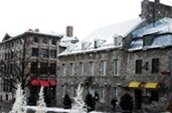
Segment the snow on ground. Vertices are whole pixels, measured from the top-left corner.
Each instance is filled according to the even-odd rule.
[[[59,108],[45,107],[40,109],[36,106],[27,106],[27,108],[33,110],[38,111],[36,110],[45,111],[51,111],[58,112],[71,113],[81,113],[80,110],[74,109],[76,110],[67,109]],[[102,113],[104,112],[91,111],[93,112],[89,112],[92,113]]]

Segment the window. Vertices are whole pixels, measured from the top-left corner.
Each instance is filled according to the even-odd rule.
[[[137,74],[142,73],[142,60],[136,60],[136,62],[135,73],[139,73]]]
[[[111,91],[112,95],[112,98],[116,97],[117,99],[118,93],[117,88],[116,87],[112,87]]]
[[[48,42],[47,38],[43,38],[42,40],[43,44],[47,44]]]
[[[100,64],[100,74],[104,76],[106,75],[106,61],[101,61]]]
[[[34,56],[38,57],[39,53],[39,49],[37,48],[32,48],[32,56]]]
[[[118,70],[119,66],[118,67],[119,63],[118,62],[120,61],[118,59],[114,59],[113,61],[112,72],[114,76],[117,76],[119,73],[119,68]]]
[[[64,64],[62,64],[62,76],[66,76],[66,65]]]
[[[11,54],[11,58],[12,60],[14,56],[14,52],[12,50]]]
[[[37,73],[38,71],[38,62],[32,62],[31,65],[31,73]]]
[[[71,85],[70,88],[70,95],[72,99],[75,95],[75,89],[73,85]]]
[[[49,73],[53,75],[57,74],[56,73],[56,65],[57,64],[53,63],[51,65],[50,63],[50,68]]]
[[[40,53],[41,57],[46,58],[48,57],[48,49],[41,49]]]
[[[70,63],[70,72],[71,76],[74,76],[74,63]]]
[[[143,45],[146,46],[150,46],[152,44],[154,37],[155,36],[150,35],[149,36],[145,36],[143,39]]]
[[[40,63],[40,73],[43,74],[48,74],[49,68],[48,67],[48,63]]]
[[[100,87],[99,89],[100,101],[103,102],[104,102],[105,92],[105,91],[104,87]]]
[[[61,86],[61,92],[63,98],[65,95],[66,90],[66,86],[64,85]]]
[[[51,48],[50,53],[50,58],[56,58],[56,50],[52,50]]]
[[[88,74],[89,76],[93,76],[94,74],[94,66],[93,62],[89,62],[88,70]]]
[[[35,43],[38,43],[39,42],[38,37],[34,37],[34,39],[33,39]]]
[[[83,67],[84,69],[83,64],[81,61],[79,64],[79,75],[82,76],[83,76],[84,71]]]
[[[13,64],[11,64],[10,69],[10,74],[12,74],[14,67],[13,69]]]
[[[52,39],[51,43],[52,45],[56,45],[56,40],[54,39]]]
[[[154,58],[153,60],[152,58],[152,73],[158,73],[159,71],[159,59],[158,58]]]

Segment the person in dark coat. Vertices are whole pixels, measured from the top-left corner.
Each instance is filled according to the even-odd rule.
[[[117,100],[118,99],[114,98],[111,100],[112,110],[113,111],[115,112],[116,110],[116,104]]]
[[[64,108],[67,109],[71,109],[72,102],[68,94],[66,94],[64,98],[63,105],[64,103]]]
[[[94,98],[89,92],[86,96],[86,98],[85,102],[87,106],[87,111],[89,112],[94,110],[95,109],[95,105],[96,103]]]
[[[120,105],[123,110],[123,113],[132,113],[133,107],[133,97],[128,93],[127,93],[123,95],[120,100]]]

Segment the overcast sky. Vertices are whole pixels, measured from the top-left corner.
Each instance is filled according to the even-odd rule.
[[[12,34],[18,34],[23,32],[31,28],[33,29],[38,28],[44,32],[56,32],[60,34],[65,34],[65,28],[68,24],[74,26],[74,35],[81,39],[87,36],[96,29],[105,25],[114,24],[120,22],[137,18],[140,13],[141,1],[143,0],[0,0],[0,40],[2,39],[6,32]],[[172,6],[172,0],[161,0],[161,2]]]

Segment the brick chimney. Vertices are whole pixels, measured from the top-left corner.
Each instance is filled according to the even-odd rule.
[[[67,26],[66,29],[66,35],[69,37],[73,37],[73,26]]]
[[[35,32],[39,32],[39,29],[37,28],[36,27]]]
[[[160,3],[160,0],[155,0],[155,3]]]

